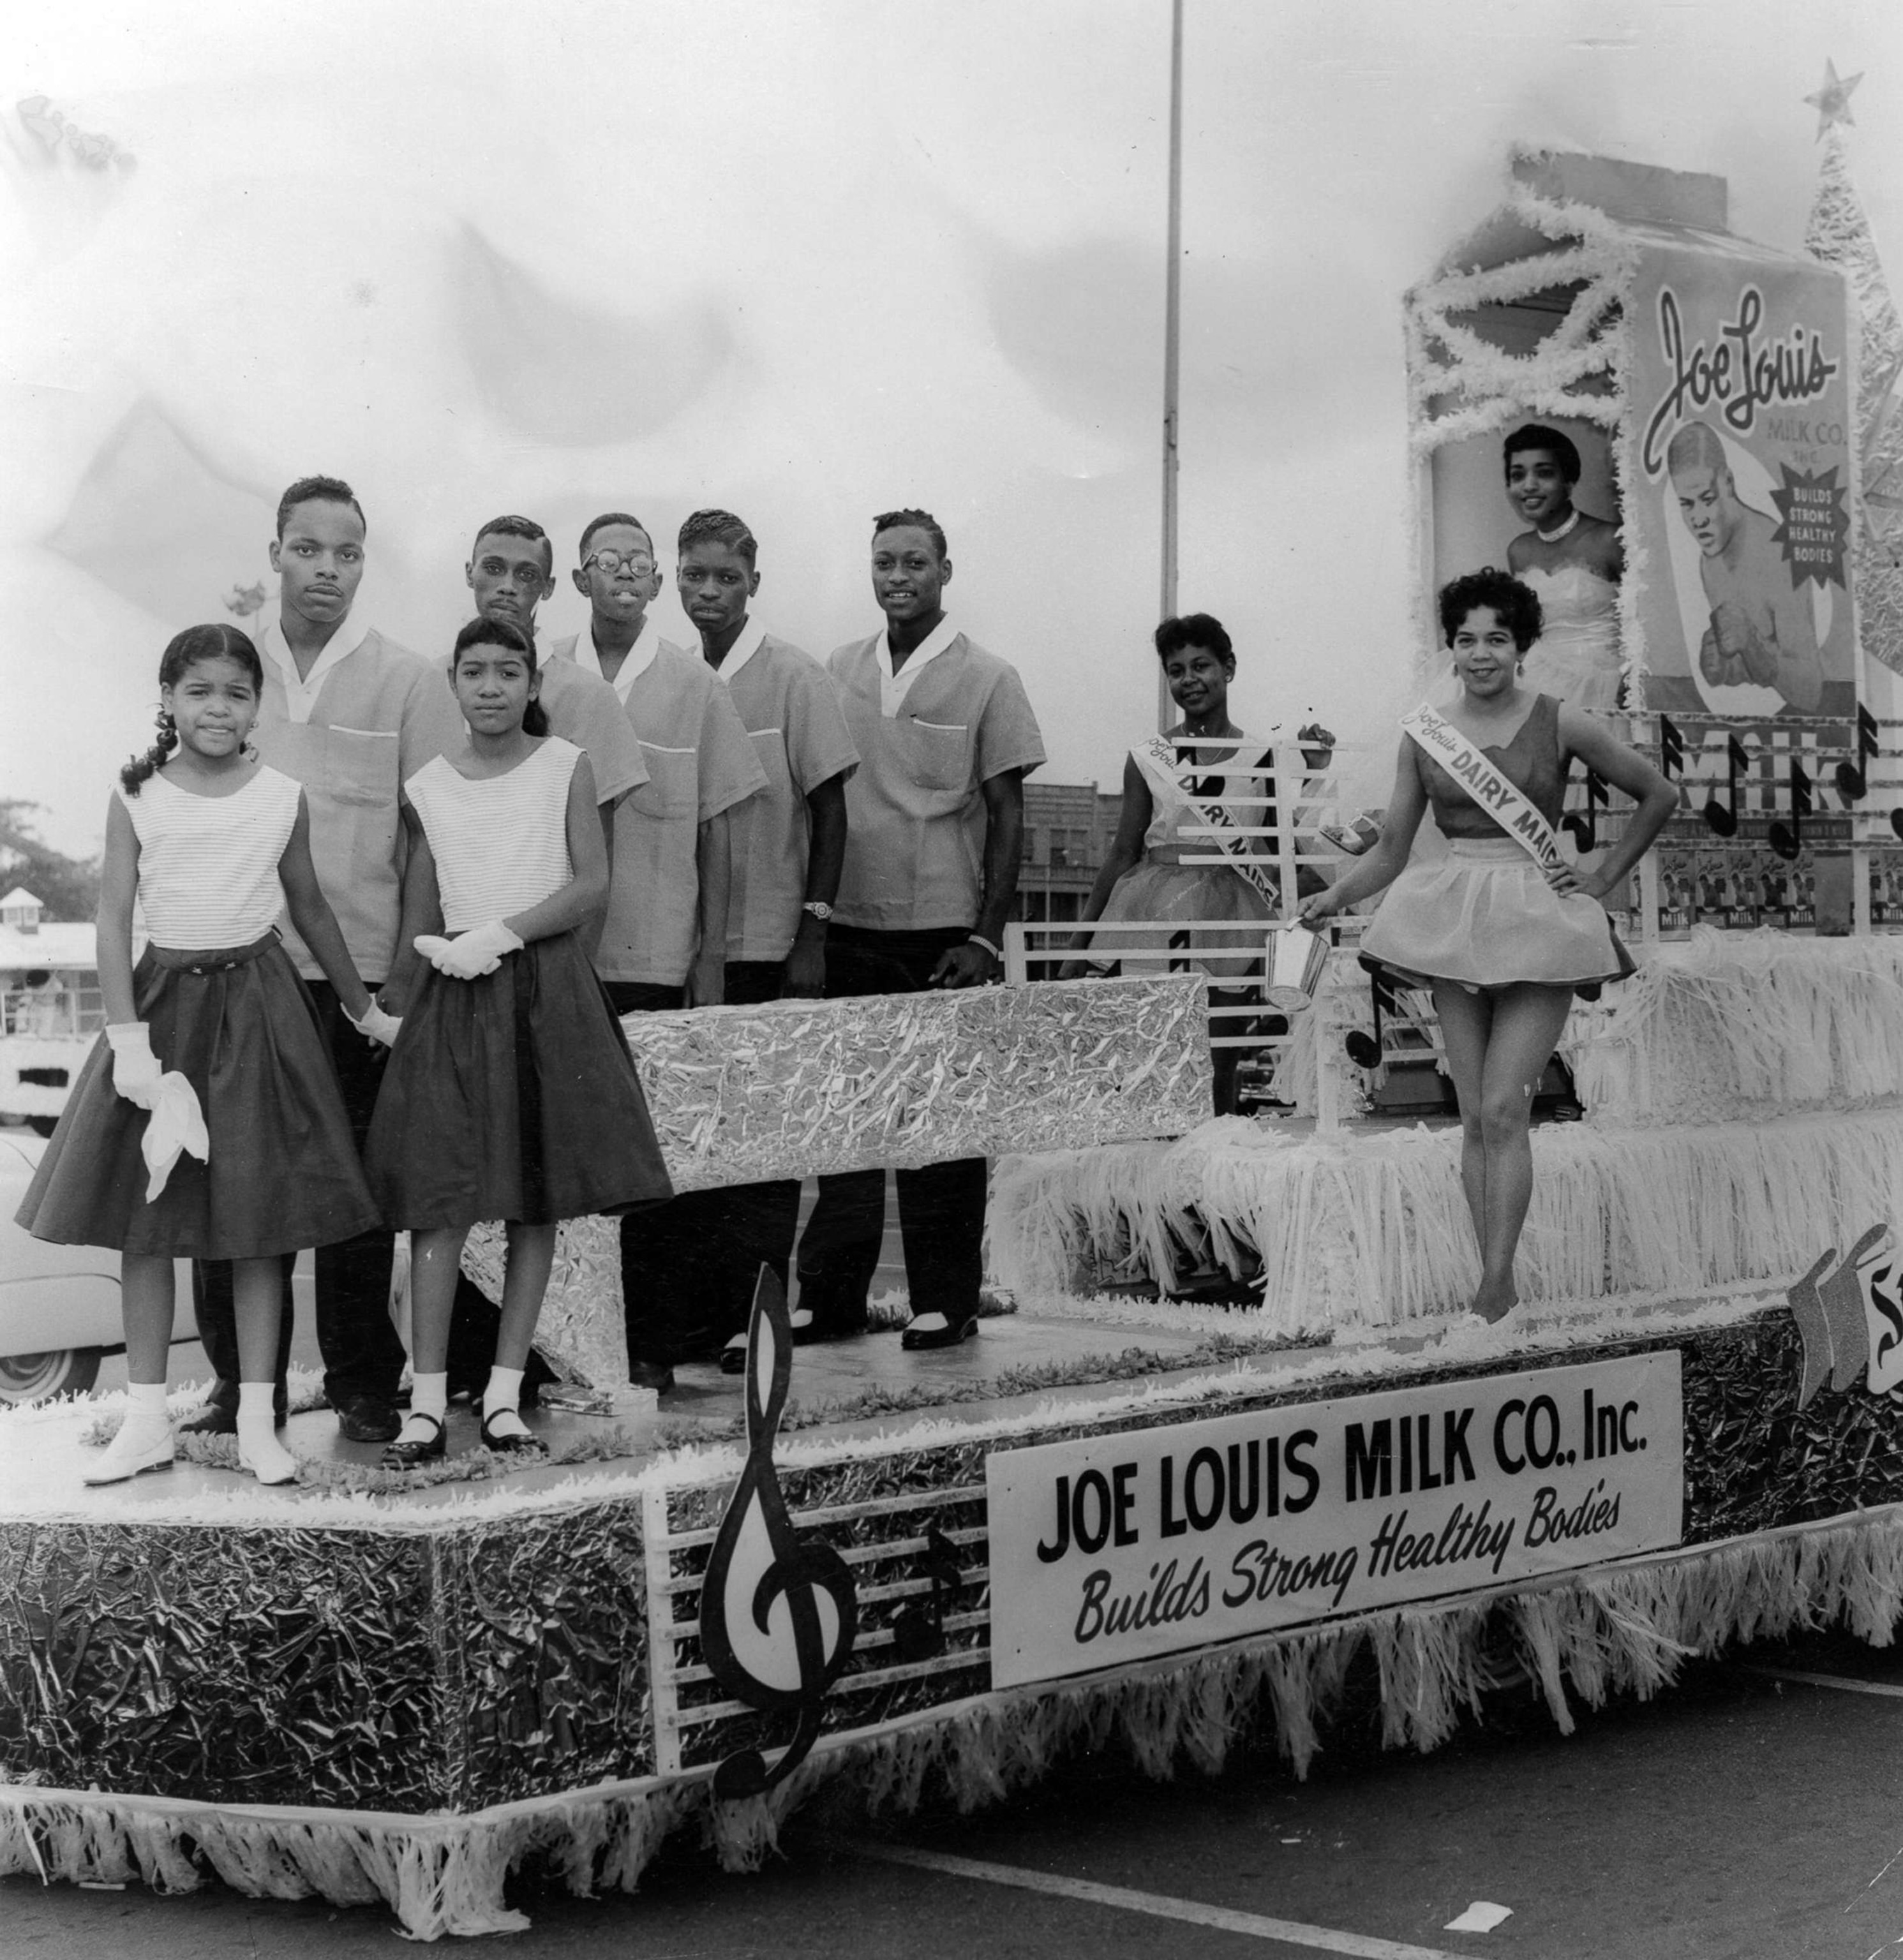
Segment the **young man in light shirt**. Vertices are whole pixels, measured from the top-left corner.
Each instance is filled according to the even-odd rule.
[[[263,761],[301,782],[308,803],[312,859],[358,969],[374,994],[391,971],[397,944],[406,851],[398,806],[400,784],[458,737],[460,725],[443,670],[386,638],[352,609],[364,569],[367,527],[361,506],[346,482],[321,476],[294,482],[281,498],[269,558],[281,580],[278,614],[257,635],[265,681],[253,742]],[[394,1238],[382,1230],[316,1251],[316,1311],[326,1393],[347,1440],[387,1442],[400,1426],[394,1405],[406,1354],[388,1312]],[[348,1023],[333,990],[287,923],[282,934],[315,999],[358,1145],[368,1129],[386,1052]],[[228,1264],[202,1262],[195,1271],[200,1335],[218,1374],[210,1408],[191,1427],[220,1431],[234,1428],[238,1369]],[[280,1398],[291,1326],[288,1285],[279,1358]]]
[[[943,531],[928,513],[909,508],[876,517],[870,561],[874,595],[886,620],[883,632],[835,650],[827,662],[861,761],[845,790],[849,835],[828,947],[829,994],[964,988],[1001,980],[1003,931],[1017,888],[1023,825],[1023,777],[1045,759],[1040,734],[1016,670],[972,641],[945,617],[941,595],[953,571]],[[976,1331],[988,1166],[975,1158],[898,1172],[896,1182],[912,1319],[902,1338],[909,1349],[953,1347]],[[883,1225],[883,1173],[875,1170],[826,1178],[799,1249],[800,1298],[823,1336],[861,1332]]]
[[[622,511],[596,517],[583,532],[573,582],[591,607],[588,628],[557,642],[553,652],[606,681],[619,696],[641,745],[650,780],[624,799],[616,813],[609,902],[595,963],[618,1013],[716,1004],[722,999],[730,883],[730,813],[765,787],[766,777],[724,683],[702,659],[662,639],[645,616],[661,584],[650,536],[638,519]],[[632,1379],[644,1386],[670,1386],[670,1368],[644,1354],[648,1325],[658,1319],[649,1270],[644,1215],[633,1214],[622,1221],[622,1265]]]
[[[614,808],[625,795],[649,779],[640,743],[614,689],[571,660],[560,660],[537,637],[536,615],[539,603],[552,595],[555,586],[552,545],[543,527],[527,517],[507,514],[486,522],[476,538],[465,576],[479,615],[518,625],[536,644],[542,684],[538,698],[549,720],[550,732],[584,749],[593,768],[605,833],[612,853]]]
[[[765,777],[765,788],[730,813],[731,871],[723,990],[727,1003],[750,1004],[783,998],[819,998],[826,990],[826,938],[846,846],[845,784],[858,760],[835,690],[824,670],[805,652],[767,632],[749,611],[760,584],[756,538],[743,520],[726,511],[702,510],[689,517],[679,533],[676,581],[683,608],[700,635],[702,658],[721,676]],[[743,1365],[746,1323],[760,1265],[767,1264],[788,1284],[800,1196],[797,1179],[686,1193],[641,1214],[647,1307],[639,1324],[640,1359],[654,1373],[721,1350],[724,1367]]]

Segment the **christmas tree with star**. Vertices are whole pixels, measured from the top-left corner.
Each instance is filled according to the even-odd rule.
[[[1867,218],[1850,177],[1847,129],[1854,125],[1848,101],[1861,76],[1840,78],[1828,61],[1824,86],[1805,100],[1819,110],[1819,139],[1824,145],[1819,186],[1806,225],[1806,246],[1814,257],[1847,275],[1860,320],[1857,447],[1862,495],[1853,556],[1864,648],[1892,670],[1903,673],[1903,324],[1891,296]]]

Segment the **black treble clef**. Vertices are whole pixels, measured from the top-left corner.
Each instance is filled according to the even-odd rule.
[[[857,1628],[858,1604],[851,1570],[834,1548],[804,1538],[791,1521],[773,1465],[772,1447],[790,1383],[793,1343],[784,1287],[770,1268],[762,1265],[752,1308],[745,1374],[747,1457],[723,1516],[702,1580],[699,1634],[708,1671],[729,1695],[762,1711],[796,1710],[797,1719],[794,1739],[770,1768],[759,1749],[743,1749],[724,1758],[714,1773],[713,1792],[723,1800],[759,1794],[773,1788],[805,1758],[821,1730],[825,1692],[851,1656]]]

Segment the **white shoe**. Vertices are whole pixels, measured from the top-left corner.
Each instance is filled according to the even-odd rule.
[[[250,1451],[240,1446],[239,1460],[240,1467],[250,1472],[261,1484],[275,1485],[291,1484],[296,1481],[298,1459],[274,1440],[257,1443]]]
[[[170,1418],[151,1419],[129,1414],[100,1458],[81,1474],[86,1485],[102,1485],[130,1479],[145,1472],[169,1469],[174,1462],[173,1430]]]

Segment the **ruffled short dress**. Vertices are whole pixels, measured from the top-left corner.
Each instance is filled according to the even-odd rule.
[[[503,957],[495,972],[465,982],[425,968],[387,1064],[364,1150],[371,1188],[398,1230],[460,1229],[486,1220],[544,1224],[589,1214],[616,1214],[667,1198],[673,1191],[628,1044],[578,932],[535,940]],[[516,915],[569,882],[565,818],[569,780],[580,750],[552,737],[504,777],[466,779],[439,757],[405,785],[430,838],[450,937],[490,920]]]
[[[348,1239],[379,1224],[380,1215],[361,1168],[336,1074],[310,995],[269,922],[282,900],[275,868],[297,814],[298,784],[275,771],[262,768],[246,787],[230,797],[202,797],[155,775],[125,802],[141,842],[141,900],[154,934],[190,938],[223,928],[250,934],[247,943],[147,947],[134,969],[135,1007],[162,1069],[183,1073],[196,1094],[210,1142],[207,1160],[182,1153],[157,1198],[148,1203],[142,1145],[149,1115],[113,1089],[113,1057],[103,1033],[89,1055],[17,1217],[34,1236],[55,1242],[113,1247],[134,1255],[225,1259],[283,1255]]]
[[[1604,907],[1586,893],[1556,893],[1533,861],[1436,761],[1417,751],[1416,756],[1438,826],[1449,839],[1449,855],[1437,861],[1410,865],[1389,887],[1361,940],[1362,953],[1404,982],[1452,982],[1474,991],[1525,982],[1566,987],[1594,986],[1627,976],[1634,966],[1614,939]],[[1481,751],[1554,824],[1561,813],[1569,758],[1560,748],[1557,702],[1542,693],[1511,743]]]
[[[1152,813],[1140,860],[1113,886],[1096,923],[1108,927],[1125,920],[1150,923],[1177,922],[1182,928],[1164,943],[1158,936],[1146,938],[1155,955],[1117,953],[1123,974],[1158,973],[1192,966],[1217,981],[1240,982],[1261,975],[1267,925],[1274,912],[1262,892],[1231,867],[1214,861],[1219,849],[1196,803],[1220,807],[1240,828],[1270,827],[1275,822],[1275,788],[1253,774],[1225,777],[1215,762],[1198,776],[1187,749],[1173,779],[1161,780],[1154,759],[1140,751],[1131,754],[1151,793]],[[1247,737],[1237,736],[1235,747],[1244,756],[1253,752]],[[1266,767],[1273,759],[1271,751],[1259,756],[1256,767]],[[1110,933],[1105,940],[1115,948],[1118,935]]]

